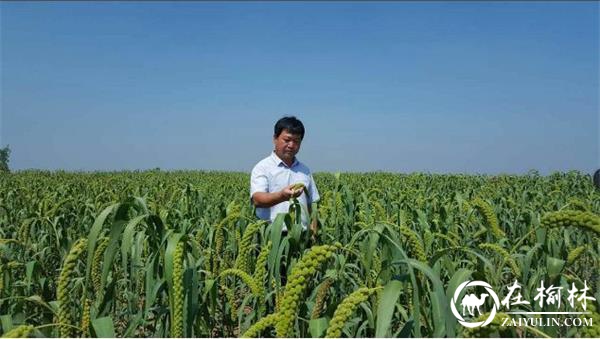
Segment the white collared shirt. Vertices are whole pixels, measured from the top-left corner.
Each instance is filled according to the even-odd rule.
[[[270,155],[256,164],[251,172],[250,197],[257,192],[264,192],[271,193],[280,191],[287,186],[293,184],[302,182],[308,190],[308,198],[306,193],[302,193],[297,199],[303,206],[303,211],[308,211],[308,207],[312,202],[317,202],[320,198],[317,188],[309,168],[295,158],[291,167],[288,167],[273,151]],[[289,209],[289,202],[285,201],[269,208],[256,208],[257,217],[264,220],[269,220],[272,222],[279,213],[288,213]],[[302,223],[305,230],[309,222],[309,216],[303,212],[302,215]]]

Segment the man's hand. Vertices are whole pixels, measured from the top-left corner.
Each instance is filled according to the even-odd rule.
[[[316,240],[318,229],[318,220],[317,203],[313,202],[308,207],[309,213],[311,217],[311,222],[309,227],[310,229],[311,235],[311,239],[314,245],[315,242],[316,244]]]
[[[303,192],[303,188],[293,189],[293,186],[295,185],[288,185],[290,186],[286,186],[281,192],[281,193],[285,200],[288,200],[292,198],[296,198],[302,194]]]
[[[316,242],[316,238],[318,229],[317,224],[317,218],[313,219],[310,225],[311,239],[314,242],[312,243]]]
[[[295,198],[299,196],[303,193],[303,189],[301,188],[295,190],[291,187],[295,185],[290,185],[279,191],[271,193],[263,192],[256,192],[252,197],[253,202],[256,207],[265,208],[269,208],[282,202],[288,201],[292,198]]]

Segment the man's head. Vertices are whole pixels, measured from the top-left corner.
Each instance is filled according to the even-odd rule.
[[[304,127],[301,121],[292,116],[290,117],[283,117],[275,124],[274,129],[273,143],[274,143],[276,155],[286,163],[291,164],[295,156],[298,152],[305,133]]]

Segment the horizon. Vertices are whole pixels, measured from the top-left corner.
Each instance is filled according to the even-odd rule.
[[[364,171],[314,171],[311,173],[315,175],[324,174],[332,175],[339,174],[363,175],[370,174],[410,175],[458,176],[487,176],[491,177],[510,176],[517,176],[521,177],[534,176],[547,177],[555,175],[564,175],[572,173],[585,176],[593,176],[596,171],[600,171],[600,168],[589,173],[578,170],[560,171],[556,171],[545,174],[541,173],[535,169],[531,169],[523,173],[512,173],[508,172],[490,173],[451,172],[430,172],[424,171],[402,172],[384,171],[380,170]],[[167,169],[159,168],[137,169],[105,170],[75,170],[53,169],[46,169],[26,168],[28,169],[11,170],[10,174],[18,174],[36,172],[40,172],[46,174],[108,174],[131,173],[146,173],[153,172],[169,174],[183,172],[212,173],[241,174],[250,175],[250,172],[242,171],[211,169],[213,170],[199,169]]]

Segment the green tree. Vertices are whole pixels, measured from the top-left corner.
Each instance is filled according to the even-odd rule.
[[[11,151],[8,145],[7,146],[1,149],[0,150],[0,172],[10,172],[8,164]]]

